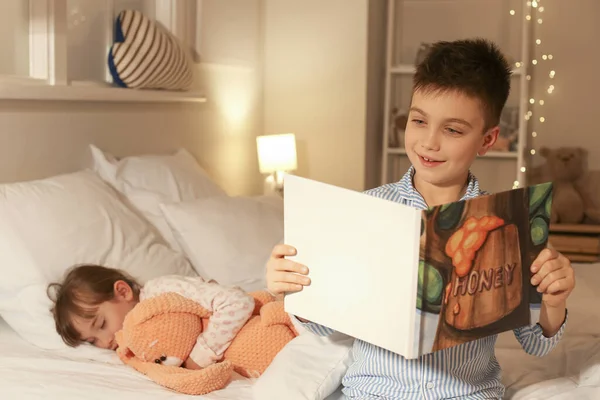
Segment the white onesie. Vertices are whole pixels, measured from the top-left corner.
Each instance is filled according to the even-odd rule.
[[[245,324],[252,314],[254,307],[254,298],[238,287],[226,287],[213,282],[207,282],[199,277],[165,276],[148,281],[140,291],[140,301],[168,292],[174,292],[196,302],[213,314],[212,315],[206,328],[198,338],[195,346],[190,355],[190,359],[203,368],[220,360],[238,332]]]

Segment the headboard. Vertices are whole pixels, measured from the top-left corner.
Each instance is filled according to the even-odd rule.
[[[90,165],[89,143],[94,145],[119,157],[137,154],[170,152],[180,147],[185,147],[224,189],[233,195],[255,193],[260,186],[260,176],[257,169],[247,165],[255,160],[256,150],[249,145],[254,138],[227,137],[218,131],[217,113],[205,104],[128,103],[74,102],[31,102],[0,101],[0,182],[10,182],[37,179],[77,170]],[[243,165],[236,164],[236,160],[247,163]],[[244,156],[239,158],[241,147]],[[229,149],[234,149],[236,154],[231,154]]]

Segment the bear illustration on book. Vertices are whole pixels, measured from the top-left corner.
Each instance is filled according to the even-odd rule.
[[[432,347],[423,352],[435,351],[526,325],[530,323],[530,307],[540,307],[541,296],[530,283],[530,265],[547,243],[552,195],[552,183],[545,184],[484,196],[467,201],[461,201],[430,208],[423,213],[420,242],[420,256],[418,280],[417,307],[422,314],[419,345]],[[423,335],[433,334],[424,327],[425,319],[437,318],[437,328],[431,340],[423,340]]]

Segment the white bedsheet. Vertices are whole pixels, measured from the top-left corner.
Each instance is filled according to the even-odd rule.
[[[203,396],[189,396],[178,394],[158,386],[141,374],[121,364],[114,353],[89,347],[82,349],[54,352],[41,351],[22,340],[0,318],[0,398],[4,400],[23,399],[30,400],[44,399],[59,400],[102,399],[111,398],[117,400],[144,399],[191,399],[220,400],[225,399],[252,400],[252,380],[236,377],[226,389]],[[600,306],[600,265],[575,265],[577,285],[569,302],[569,320],[564,339],[548,357],[540,358],[527,355],[520,347],[511,333],[502,334],[498,341],[496,353],[503,370],[503,381],[507,387],[506,398],[516,400],[545,400],[600,399]],[[102,362],[87,360],[88,352],[102,352]],[[282,392],[282,400],[287,397]],[[339,393],[330,398],[339,397]]]
[[[527,355],[521,348],[511,332],[500,335],[496,348],[496,354],[503,371],[503,380],[507,388],[505,398],[516,400],[528,399],[571,400],[600,399],[600,306],[600,264],[583,264],[574,266],[576,277],[576,286],[568,302],[568,322],[563,339],[550,355],[542,358]]]
[[[4,400],[23,399],[49,399],[54,400],[105,399],[109,398],[117,400],[144,399],[164,400],[169,399],[196,399],[217,400],[226,399],[247,400],[252,399],[252,381],[238,376],[225,389],[202,396],[190,396],[178,394],[157,385],[141,374],[127,366],[122,365],[114,353],[93,348],[53,352],[42,351],[23,341],[4,321],[0,320],[0,398]],[[90,351],[103,353],[103,362],[85,360]]]
[[[191,399],[214,400],[254,400],[252,387],[254,380],[244,378],[236,374],[225,389],[202,396],[192,396],[175,393],[154,383],[142,374],[122,364],[114,352],[95,348],[86,345],[75,349],[68,349],[57,351],[45,351],[31,345],[16,334],[4,321],[0,318],[0,400],[82,400],[104,400],[108,398],[116,400],[150,399],[154,400]],[[326,400],[339,400],[342,394],[339,390],[329,396]],[[282,393],[282,399],[299,398],[300,394]],[[88,358],[93,354],[94,362]]]

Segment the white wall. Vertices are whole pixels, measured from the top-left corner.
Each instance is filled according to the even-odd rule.
[[[356,190],[364,190],[366,177],[371,176],[367,171],[365,160],[367,149],[367,128],[368,56],[369,2],[365,0],[264,0],[265,79],[264,84],[264,133],[269,134],[292,132],[296,134],[298,154],[298,175]]]
[[[202,113],[198,116],[202,125],[201,134],[210,138],[204,157],[211,165],[215,165],[217,177],[224,182],[229,192],[233,194],[253,194],[262,193],[263,177],[259,174],[256,150],[256,136],[263,134],[262,74],[263,70],[262,47],[263,49],[261,0],[202,0],[199,12],[199,20],[200,28],[197,48],[201,62],[198,73],[199,87],[206,92],[208,103],[202,109]]]
[[[201,105],[118,104],[55,102],[0,102],[0,182],[39,178],[44,165],[48,165],[48,172],[69,172],[89,162],[88,143],[94,143],[100,147],[119,156],[130,154],[140,154],[173,150],[183,146],[192,152],[199,162],[230,195],[259,193],[262,189],[260,177],[255,168],[254,131],[238,129],[232,136],[225,116],[217,108]],[[63,171],[56,171],[56,164],[63,166]]]

